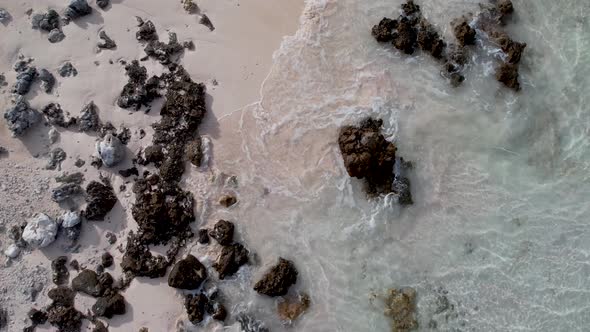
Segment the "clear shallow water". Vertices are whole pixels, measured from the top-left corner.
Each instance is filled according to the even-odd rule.
[[[515,94],[499,86],[493,77],[492,60],[487,54],[475,52],[464,86],[454,90],[439,75],[440,65],[426,55],[407,57],[373,41],[369,28],[384,16],[396,16],[401,1],[341,1],[309,1],[298,34],[285,40],[261,91],[262,101],[219,120],[223,132],[234,132],[214,142],[215,162],[219,168],[239,175],[240,207],[237,215],[240,234],[264,264],[272,264],[278,255],[294,260],[302,276],[296,288],[312,295],[312,308],[292,329],[298,331],[389,331],[389,324],[380,302],[371,297],[393,287],[412,286],[418,291],[418,317],[421,330],[433,330],[433,320],[440,331],[586,331],[590,325],[590,141],[590,111],[587,106],[590,93],[590,2],[514,1],[517,15],[507,29],[515,39],[528,43],[521,65],[522,92]],[[411,175],[415,205],[401,210],[390,198],[367,202],[359,182],[347,177],[336,142],[339,127],[370,115],[384,119],[388,135],[397,142],[399,154],[416,165]],[[448,36],[448,21],[478,8],[477,1],[418,1],[425,15]],[[239,293],[229,281],[225,287],[243,300],[240,309],[252,311],[275,331],[283,329],[273,313],[273,301],[256,296],[246,281]],[[242,277],[248,279],[257,277],[255,268]]]

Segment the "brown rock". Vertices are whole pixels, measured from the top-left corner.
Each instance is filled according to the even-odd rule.
[[[189,254],[186,258],[177,262],[172,269],[168,278],[168,286],[180,289],[192,290],[198,288],[207,277],[206,267],[195,257]]]
[[[254,286],[254,290],[261,294],[273,297],[286,295],[290,286],[296,283],[298,273],[294,265],[291,261],[281,258],[279,258],[278,264],[271,268]]]
[[[518,78],[519,75],[518,70],[518,66],[513,64],[503,63],[496,71],[496,79],[507,87],[512,89],[516,91],[520,91],[520,84]]]
[[[203,294],[199,294],[195,296],[188,294],[185,299],[185,307],[189,319],[193,324],[197,324],[203,321],[207,305],[208,305],[208,301],[207,297]]]
[[[377,25],[373,26],[372,31],[371,31],[374,38],[379,42],[390,42],[393,38],[393,30],[397,28],[397,21],[384,17]]]
[[[409,18],[402,17],[398,23],[396,32],[394,33],[393,42],[394,47],[403,52],[407,54],[413,54],[417,40],[417,32],[415,28],[415,22],[408,19]]]
[[[415,302],[416,298],[416,293],[414,289],[408,288],[402,289],[390,289],[385,302],[386,306],[385,314],[393,319],[392,331],[400,332],[409,331],[417,328],[418,324],[415,316],[416,306]]]
[[[475,44],[476,31],[469,24],[466,18],[461,19],[453,22],[454,27],[453,28],[455,36],[459,42],[460,45],[462,46]]]
[[[219,201],[220,205],[224,206],[225,207],[229,207],[235,204],[237,201],[236,197],[232,195],[225,195],[221,197]]]
[[[224,246],[218,259],[213,265],[213,268],[218,272],[220,280],[226,278],[224,277],[230,276],[237,272],[242,265],[248,263],[248,259],[249,251],[243,247],[244,246],[238,243],[233,244],[228,246]]]
[[[296,299],[286,300],[282,302],[278,303],[277,308],[278,313],[281,320],[288,321],[290,322],[295,320],[305,312],[309,307],[311,302],[309,296],[306,294],[302,294]]]
[[[219,220],[214,226],[212,230],[209,232],[209,236],[216,240],[219,244],[224,245],[230,245],[233,241],[234,230],[234,226],[231,222],[224,220]]]

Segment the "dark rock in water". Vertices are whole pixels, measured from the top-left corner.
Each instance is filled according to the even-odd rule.
[[[377,25],[373,26],[372,30],[372,34],[375,39],[379,42],[388,42],[392,41],[394,36],[392,31],[397,28],[398,22],[394,20],[384,17]]]
[[[99,32],[99,38],[102,39],[102,42],[99,42],[97,46],[101,49],[115,49],[117,45],[116,44],[106,33],[104,30]]]
[[[249,251],[243,247],[244,246],[238,243],[233,244],[228,246],[224,246],[218,259],[213,265],[213,267],[218,273],[220,279],[225,279],[225,277],[230,276],[237,272],[241,266],[248,263],[248,259]]]
[[[62,78],[63,77],[77,76],[78,73],[74,66],[73,66],[71,62],[65,62],[58,70],[58,72]]]
[[[95,131],[99,129],[100,125],[100,120],[97,111],[97,107],[92,100],[89,103],[84,106],[81,112],[78,123],[79,123],[79,130],[83,132],[91,131]]]
[[[243,332],[267,332],[271,331],[269,329],[265,327],[264,323],[260,321],[249,315],[244,314],[240,314],[239,316],[238,314],[237,321],[238,321]]]
[[[121,170],[119,170],[119,173],[121,176],[126,178],[133,175],[138,176],[139,176],[139,172],[137,168],[138,167],[132,167],[127,169]]]
[[[112,266],[114,262],[114,258],[113,257],[109,252],[106,252],[101,255],[101,265],[106,268],[108,268]]]
[[[145,245],[139,236],[132,233],[128,237],[125,252],[121,264],[123,271],[132,273],[137,276],[143,276],[153,278],[163,277],[166,273],[167,268],[171,263],[162,256],[153,256],[147,245]]]
[[[219,201],[220,205],[224,206],[225,207],[229,207],[237,203],[237,200],[235,196],[231,195],[225,195],[221,197]]]
[[[454,34],[458,41],[461,46],[470,45],[474,45],[475,43],[476,31],[469,24],[466,18],[463,18],[459,20],[452,23],[453,27]]]
[[[72,279],[72,289],[75,291],[84,293],[91,296],[96,297],[100,296],[104,293],[105,289],[103,285],[99,281],[98,275],[92,270],[85,269],[80,272],[77,276]]]
[[[389,194],[392,190],[393,176],[393,167],[395,163],[395,158],[396,148],[394,144],[386,140],[380,132],[380,128],[382,125],[382,120],[376,120],[369,118],[362,121],[359,127],[349,126],[343,127],[340,132],[338,142],[343,158],[344,164],[349,175],[361,179],[365,179],[367,186],[366,190],[369,195]]]
[[[87,202],[87,206],[84,215],[86,219],[92,221],[103,220],[107,213],[113,208],[117,201],[117,197],[115,195],[111,186],[107,186],[101,183],[95,181],[91,181],[86,188],[87,196],[86,200]]]
[[[192,141],[188,143],[186,148],[187,150],[187,156],[189,160],[194,166],[199,167],[201,166],[202,159],[203,157],[202,144],[202,140],[200,137],[196,137],[195,140]]]
[[[126,310],[126,305],[124,297],[118,293],[113,292],[105,296],[100,297],[92,307],[92,311],[96,316],[100,316],[108,318],[111,318],[115,315],[121,315],[125,314]]]
[[[279,257],[279,263],[273,267],[255,284],[254,288],[258,293],[273,297],[286,295],[290,286],[296,283],[298,273],[294,265],[291,261]]]
[[[448,79],[453,87],[459,86],[465,79],[462,73],[464,66],[468,61],[467,56],[465,52],[465,48],[457,45],[452,45],[447,48],[447,61],[444,66],[444,69],[441,74]]]
[[[386,305],[385,314],[393,320],[392,325],[392,331],[409,331],[418,328],[418,323],[415,316],[416,308],[416,290],[409,288],[403,289],[390,289],[385,302]]]
[[[48,319],[49,323],[57,328],[59,332],[80,332],[81,330],[82,320],[84,316],[77,310],[73,306],[65,306],[52,304],[47,311]]]
[[[527,45],[526,43],[517,42],[513,40],[504,32],[495,31],[490,34],[492,38],[500,47],[506,56],[506,62],[511,64],[515,64],[519,63],[522,55]]]
[[[66,159],[67,155],[63,149],[59,148],[54,148],[49,154],[49,159],[48,163],[45,168],[50,170],[61,169],[61,163]]]
[[[158,40],[150,40],[144,50],[147,56],[157,59],[160,63],[164,64],[168,64],[173,61],[173,57],[179,53],[184,50],[184,47],[178,43],[177,36],[175,33],[169,32],[169,41],[167,44],[162,42]]]
[[[129,78],[128,82],[124,87],[117,101],[118,106],[125,109],[134,107],[137,111],[142,105],[147,105],[152,101],[160,96],[158,91],[160,83],[158,76],[154,76],[147,80],[147,69],[139,64],[138,60],[134,60],[132,63],[125,66],[126,73]]]
[[[60,256],[52,261],[51,266],[53,272],[53,276],[52,281],[57,285],[62,285],[67,283],[69,276],[69,272],[66,266],[67,262],[67,256]]]
[[[408,0],[407,2],[402,4],[401,7],[404,14],[404,15],[409,16],[420,13],[420,6],[415,4],[413,0]]]
[[[45,324],[47,320],[47,314],[44,312],[40,310],[33,308],[31,309],[30,309],[27,315],[28,317],[31,321],[34,326]]]
[[[179,261],[173,266],[168,278],[168,285],[171,287],[180,289],[193,290],[198,288],[207,277],[206,267],[195,257],[189,254],[186,258]]]
[[[47,70],[42,68],[39,72],[39,76],[38,76],[41,81],[41,87],[46,93],[50,93],[52,90],[55,84],[55,79],[54,75]]]
[[[48,32],[60,28],[60,18],[58,13],[54,9],[49,9],[47,13],[43,14],[37,14],[32,17],[32,27],[35,29],[40,29]]]
[[[13,136],[20,136],[24,134],[28,129],[38,122],[40,118],[39,113],[30,107],[28,103],[25,99],[21,98],[17,100],[16,105],[10,108],[4,113],[4,117]]]
[[[111,0],[96,0],[96,3],[99,8],[103,9],[107,7],[109,5],[110,1]]]
[[[13,92],[19,95],[23,95],[27,94],[30,90],[31,86],[33,82],[37,76],[37,71],[35,67],[31,66],[19,72],[16,77],[16,82],[13,88]]]
[[[189,319],[193,324],[197,324],[203,321],[205,314],[208,301],[207,297],[203,293],[196,295],[192,295],[190,294],[186,296],[185,301],[185,307]]]
[[[415,22],[410,20],[406,17],[402,17],[399,21],[397,25],[397,29],[393,36],[393,43],[394,47],[403,52],[407,54],[413,54],[415,47],[417,39],[417,32],[415,28]]]
[[[153,145],[149,146],[143,150],[143,157],[140,164],[147,165],[147,164],[152,163],[157,167],[159,167],[162,163],[165,158],[162,147],[161,145]]]
[[[410,188],[410,182],[408,178],[396,176],[393,183],[393,191],[398,193],[398,203],[402,205],[409,205],[413,204],[412,196]]]
[[[422,19],[419,26],[418,35],[417,39],[418,45],[423,51],[430,53],[433,57],[437,59],[441,59],[443,55],[446,45],[438,33],[435,29],[429,22],[424,19]]]
[[[210,300],[207,305],[206,308],[208,314],[214,319],[220,321],[224,321],[227,317],[227,311],[225,307],[220,303],[215,301]]]
[[[56,188],[52,190],[51,197],[54,202],[62,202],[75,196],[82,194],[83,192],[82,188],[78,184],[72,183],[65,183]]]
[[[208,17],[207,15],[203,14],[200,19],[199,22],[201,24],[205,26],[211,30],[209,31],[214,31],[215,29],[215,28],[211,21]]]
[[[42,108],[42,112],[45,116],[50,124],[57,126],[64,127],[68,127],[72,124],[76,122],[76,119],[71,119],[68,121],[65,120],[64,112],[61,108],[60,104],[55,103],[51,103]]]
[[[92,9],[88,4],[86,0],[71,0],[70,4],[68,6],[65,11],[65,15],[67,19],[73,20],[78,18],[84,16],[91,14],[92,10]]]
[[[208,230],[206,229],[200,229],[198,232],[197,239],[198,243],[203,244],[207,244],[209,243],[209,239]]]
[[[141,18],[137,17],[136,17],[138,21],[139,25],[139,29],[136,33],[136,39],[140,41],[146,41],[157,40],[158,36],[154,24],[150,21],[149,20],[144,22]]]
[[[496,71],[496,79],[507,87],[512,89],[519,92],[520,88],[518,66],[513,64],[503,63]]]
[[[49,42],[53,43],[57,43],[65,39],[65,35],[61,30],[56,28],[56,29],[51,30],[48,35],[48,38]]]
[[[514,8],[511,0],[498,0],[496,4],[496,7],[501,16],[500,17],[501,20],[509,16],[514,12]]]
[[[219,220],[214,226],[212,230],[209,232],[209,236],[216,240],[219,244],[224,245],[230,245],[233,241],[234,230],[234,226],[231,222],[224,220]]]
[[[48,292],[48,297],[52,300],[54,305],[64,306],[68,307],[69,306],[73,306],[74,304],[75,292],[67,286],[59,286],[52,289]]]

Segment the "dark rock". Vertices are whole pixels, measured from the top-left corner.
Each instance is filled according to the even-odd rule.
[[[193,141],[189,142],[186,147],[187,152],[187,156],[189,160],[194,166],[199,167],[201,166],[202,159],[203,157],[202,144],[202,140],[200,137],[196,137]]]
[[[38,75],[37,71],[35,67],[31,66],[19,72],[16,77],[16,82],[13,88],[13,92],[19,95],[25,95],[29,92],[33,82]]]
[[[68,240],[67,245],[68,247],[73,248],[77,241],[81,233],[81,229],[82,224],[79,224],[72,227],[61,229],[65,235],[66,239]]]
[[[49,159],[48,163],[45,168],[50,170],[61,169],[61,163],[66,159],[67,155],[63,149],[59,148],[56,148],[49,152]]]
[[[215,29],[215,28],[211,21],[206,14],[202,14],[200,19],[199,22],[201,24],[205,26],[211,30],[209,31],[214,31]]]
[[[422,18],[418,32],[417,42],[419,47],[424,51],[430,53],[433,57],[437,59],[441,59],[443,55],[446,45],[438,33],[430,23]]]
[[[168,278],[168,285],[171,287],[180,289],[193,290],[198,288],[207,277],[206,267],[194,256],[189,254],[186,258],[177,262],[173,267]]]
[[[286,295],[290,286],[296,283],[298,273],[294,265],[291,261],[280,258],[278,264],[273,267],[255,284],[254,288],[258,293],[273,297]]]
[[[107,213],[113,208],[117,201],[117,197],[115,195],[111,186],[107,186],[95,181],[91,181],[86,188],[87,195],[86,199],[87,205],[84,215],[86,219],[92,221],[103,220]]]
[[[146,165],[152,163],[157,167],[159,167],[162,163],[165,157],[163,150],[161,145],[153,145],[146,147],[143,151],[142,165]]]
[[[491,33],[491,37],[500,47],[506,56],[506,62],[511,64],[515,64],[519,63],[522,55],[527,45],[526,43],[517,42],[511,39],[507,34],[503,32],[498,32],[496,31]]]
[[[408,0],[407,2],[402,4],[401,7],[404,14],[404,15],[409,16],[411,16],[415,14],[419,14],[420,12],[420,6],[415,4],[413,0]]]
[[[3,308],[0,307],[0,329],[4,329],[8,324],[8,315],[7,311]]]
[[[47,311],[48,319],[49,323],[57,328],[59,332],[80,332],[81,330],[82,320],[84,316],[77,310],[72,306],[66,306],[52,304]]]
[[[184,50],[184,47],[178,43],[177,36],[175,33],[169,32],[169,41],[167,44],[162,42],[158,40],[150,40],[144,50],[147,56],[157,59],[160,63],[164,64],[168,64],[173,62],[175,55],[176,55]]]
[[[198,237],[197,242],[201,244],[207,244],[209,243],[209,239],[208,230],[206,229],[200,229],[198,232]]]
[[[73,306],[74,304],[75,292],[71,289],[66,286],[59,286],[52,289],[48,292],[48,297],[52,300],[54,305],[64,306],[68,307],[69,306]]]
[[[224,220],[219,220],[214,226],[212,230],[209,232],[209,236],[216,240],[219,244],[224,245],[230,245],[233,241],[234,230],[234,226],[231,222]]]
[[[35,326],[45,324],[47,320],[47,314],[44,312],[40,310],[33,308],[31,309],[30,309],[27,315],[28,317],[31,321],[34,327]]]
[[[231,195],[225,195],[221,197],[219,201],[220,205],[224,206],[225,207],[229,207],[237,203],[237,200],[235,196]]]
[[[111,0],[97,0],[96,3],[99,8],[104,9],[109,5],[110,1]]]
[[[124,297],[118,293],[113,292],[113,293],[107,295],[99,298],[96,302],[92,307],[92,311],[96,316],[100,316],[108,318],[111,318],[115,315],[121,315],[125,314],[126,310],[126,305]]]
[[[393,184],[393,191],[398,193],[398,203],[402,205],[409,205],[413,204],[412,196],[410,188],[410,182],[408,178],[404,177],[395,177]]]
[[[392,331],[409,331],[417,328],[418,324],[415,316],[416,306],[415,302],[416,300],[416,291],[410,288],[404,289],[392,289],[390,290],[385,302],[386,305],[385,314],[393,320],[392,325]]]
[[[51,93],[56,81],[54,75],[47,70],[42,68],[39,72],[39,76],[38,76],[41,81],[41,88],[47,93]]]
[[[397,28],[398,22],[394,20],[384,17],[377,25],[373,26],[372,30],[372,34],[375,39],[379,42],[389,42],[393,40],[393,30]]]
[[[81,270],[80,269],[80,265],[78,261],[74,259],[74,260],[71,261],[69,265],[70,265],[71,268],[77,271]]]
[[[67,260],[67,256],[60,256],[52,261],[51,266],[53,272],[53,276],[52,281],[57,285],[62,285],[67,283],[69,276],[69,272],[66,266]]]
[[[153,23],[149,20],[144,22],[140,17],[136,17],[138,21],[139,25],[139,29],[136,33],[136,39],[140,41],[144,41],[157,40],[158,38],[157,34],[156,29]]]
[[[83,173],[78,172],[74,172],[76,173],[68,174],[66,173],[62,175],[55,177],[55,181],[59,183],[65,183],[82,184],[84,180],[84,176]]]
[[[277,305],[277,310],[280,318],[284,321],[291,322],[295,320],[305,312],[309,307],[311,302],[309,297],[307,294],[303,294],[295,300],[287,299]]]
[[[0,23],[5,24],[7,24],[12,18],[12,17],[9,12],[2,8],[0,8]],[[0,328],[2,327],[0,324]]]
[[[72,64],[71,62],[65,62],[58,70],[58,72],[62,78],[63,77],[77,76],[78,73],[76,69]]]
[[[514,8],[511,0],[498,0],[496,4],[496,7],[501,16],[500,18],[501,20],[509,16],[514,12]]]
[[[461,46],[470,45],[475,45],[476,31],[469,24],[466,18],[461,19],[453,22],[453,28],[454,34],[458,41]]]
[[[113,244],[116,243],[117,239],[116,235],[111,232],[107,232],[106,235],[107,241],[109,244]]]
[[[103,165],[102,159],[99,159],[101,158],[95,156],[91,156],[91,166],[95,167],[96,169],[100,169]]]
[[[106,327],[104,323],[99,320],[95,319],[93,322],[94,326],[93,327],[92,332],[108,332],[108,328]],[[98,0],[97,3],[98,5],[98,2],[101,0]]]
[[[496,71],[496,79],[507,87],[512,89],[519,92],[520,88],[518,66],[513,64],[503,63]]]
[[[119,174],[123,177],[126,178],[133,175],[138,176],[139,176],[139,172],[137,168],[138,167],[132,167],[127,169],[121,170],[119,170]]]
[[[38,113],[33,109],[29,106],[28,102],[24,99],[21,98],[17,100],[16,105],[10,108],[4,113],[4,117],[13,136],[20,136],[24,134],[27,130],[39,121],[40,117]]]
[[[115,49],[117,45],[116,44],[106,33],[104,30],[99,32],[99,38],[103,40],[97,44],[98,48],[103,49]]]
[[[98,115],[97,108],[93,101],[91,101],[84,106],[81,112],[78,123],[79,123],[79,130],[83,132],[92,131],[97,131],[100,127],[100,120]]]
[[[415,22],[403,16],[399,21],[397,25],[397,29],[393,36],[393,43],[394,47],[403,52],[407,54],[413,54],[415,47],[417,39],[417,32],[415,26]]]
[[[164,276],[168,267],[171,263],[162,256],[153,256],[148,247],[138,235],[131,233],[128,237],[124,256],[123,256],[121,264],[123,271],[132,273],[137,276],[143,276],[153,278],[159,278]]]
[[[86,0],[72,0],[66,9],[64,16],[65,15],[68,19],[72,20],[77,19],[77,18],[91,14],[92,10],[92,9],[88,4]]]
[[[101,265],[106,268],[108,268],[112,266],[114,261],[113,256],[108,252],[106,252],[101,255]]]
[[[392,185],[394,177],[393,172],[393,168],[395,161],[396,148],[394,144],[386,140],[380,132],[380,128],[382,125],[382,120],[375,120],[370,118],[362,121],[359,127],[350,126],[346,126],[341,129],[338,140],[345,166],[349,175],[361,179],[365,179],[367,186],[366,190],[369,195],[389,194],[392,190]]]
[[[238,315],[237,320],[239,323],[242,331],[245,332],[267,332],[271,331],[267,328],[266,328],[264,323],[247,314],[242,314]]]
[[[59,29],[54,29],[50,31],[48,35],[48,41],[52,43],[57,43],[65,39],[65,34]]]
[[[61,108],[60,104],[55,103],[51,103],[42,108],[42,112],[45,116],[50,124],[57,126],[64,127],[68,127],[73,121],[66,121],[63,110]]]
[[[98,277],[98,281],[99,283],[105,291],[105,292],[111,289],[114,283],[114,279],[110,273],[106,272],[101,272],[99,276]]]
[[[60,28],[60,18],[58,13],[54,9],[49,9],[47,13],[43,14],[37,14],[32,17],[32,25],[34,29],[40,29],[48,32]]]
[[[125,109],[134,107],[133,108],[137,110],[143,105],[147,105],[156,98],[161,97],[158,91],[159,85],[159,79],[156,75],[147,80],[147,69],[139,64],[138,60],[134,60],[132,63],[125,66],[126,73],[129,78],[128,82],[124,87],[117,101],[118,106]]]
[[[105,290],[103,286],[99,281],[98,275],[92,270],[85,269],[80,272],[77,276],[72,279],[72,289],[75,291],[84,293],[91,296],[96,297],[101,296]]]
[[[227,311],[226,309],[221,303],[212,301],[210,300],[207,305],[206,308],[208,314],[210,314],[213,319],[220,321],[224,321],[227,317]]]
[[[243,247],[244,246],[238,243],[233,244],[228,246],[223,247],[220,255],[217,260],[213,265],[213,267],[218,273],[220,279],[225,279],[225,277],[230,276],[237,272],[242,265],[248,263],[248,259],[249,251]]]
[[[185,299],[185,308],[189,319],[193,324],[197,324],[203,321],[208,301],[207,297],[203,293],[196,295],[187,295]]]
[[[83,192],[82,188],[78,184],[72,183],[65,183],[54,189],[52,191],[51,197],[54,202],[62,202],[75,196],[82,194]]]

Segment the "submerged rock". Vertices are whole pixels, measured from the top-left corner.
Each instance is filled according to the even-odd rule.
[[[16,78],[16,82],[13,88],[13,92],[19,95],[23,95],[27,94],[30,90],[31,86],[33,82],[37,76],[37,71],[35,67],[31,66],[23,70],[18,72]]]
[[[416,291],[411,288],[406,288],[402,289],[390,289],[385,302],[386,306],[385,314],[393,320],[392,329],[394,331],[409,331],[417,328],[418,324],[415,316],[416,306]]]
[[[445,42],[442,39],[439,34],[431,24],[427,20],[423,18],[420,22],[417,39],[418,46],[424,51],[430,53],[433,57],[437,59],[441,59],[446,46]]]
[[[49,42],[53,43],[57,43],[65,39],[65,34],[60,30],[62,29],[55,29],[51,30],[48,35],[48,38]]]
[[[398,194],[398,203],[402,205],[412,205],[413,203],[409,179],[404,177],[400,177],[396,176],[393,182],[393,191]]]
[[[35,29],[40,29],[49,32],[55,29],[60,29],[60,17],[58,13],[52,9],[48,9],[47,13],[41,14],[37,14],[33,15],[32,20],[32,27]]]
[[[190,290],[197,289],[207,277],[206,267],[195,257],[189,254],[186,258],[179,261],[173,266],[168,278],[168,285],[174,288]]]
[[[125,155],[125,147],[117,137],[111,134],[107,134],[104,139],[96,144],[97,153],[102,161],[104,166],[108,167],[112,167],[118,164],[124,159]]]
[[[117,46],[115,42],[108,36],[104,30],[99,32],[99,38],[102,39],[102,42],[100,42],[96,45],[101,49],[113,49]]]
[[[454,34],[458,41],[461,46],[471,45],[475,45],[476,31],[469,24],[466,18],[462,18],[457,20],[452,23],[453,29]]]
[[[237,200],[235,196],[231,195],[225,195],[221,197],[219,201],[220,205],[225,206],[223,207],[228,207],[232,206],[237,203]]]
[[[291,261],[281,258],[279,258],[278,264],[272,267],[254,286],[254,290],[261,294],[273,297],[286,295],[290,286],[296,283],[298,273],[294,265]]]
[[[59,256],[51,262],[51,267],[53,272],[53,276],[52,278],[53,282],[57,285],[61,285],[67,283],[69,276],[69,272],[66,266],[67,262],[67,256]]]
[[[35,248],[42,248],[47,246],[52,243],[55,239],[57,235],[58,230],[58,226],[56,222],[48,216],[42,213],[40,213],[34,218],[28,221],[22,233],[22,239],[32,247]]]
[[[497,80],[502,83],[507,87],[519,92],[520,88],[518,66],[513,64],[503,63],[496,71],[495,75]]]
[[[206,14],[202,14],[199,23],[207,27],[210,31],[214,31],[215,29],[214,25]]]
[[[299,317],[306,312],[309,307],[311,302],[309,297],[307,294],[303,294],[297,297],[299,298],[293,300],[289,299],[278,303],[277,308],[278,313],[280,318],[284,321],[291,322],[295,320]]]
[[[197,167],[201,167],[203,156],[202,143],[202,139],[198,136],[192,141],[187,144],[186,148],[187,152],[187,156],[189,160],[193,165]]]
[[[117,201],[117,198],[114,193],[112,187],[103,184],[92,180],[88,185],[86,189],[87,195],[86,199],[87,205],[84,215],[86,219],[92,221],[103,220],[107,213],[113,208]]]
[[[56,188],[52,190],[51,196],[53,201],[58,203],[79,195],[83,193],[83,191],[79,184],[72,183],[65,183]]]
[[[217,260],[213,265],[213,267],[218,273],[220,279],[225,279],[225,277],[230,276],[236,273],[242,265],[247,264],[249,259],[248,260],[249,251],[242,245],[238,243],[233,244],[228,246],[224,246]]]
[[[202,294],[194,295],[190,294],[186,296],[185,301],[185,308],[189,319],[193,324],[197,324],[203,321],[208,303],[208,299],[205,295],[201,293]]]
[[[379,42],[388,42],[392,41],[394,36],[392,31],[397,28],[398,22],[394,20],[384,17],[377,25],[373,26],[372,31],[371,31],[374,38]]]
[[[264,323],[247,314],[239,314],[237,318],[238,324],[239,322],[240,327],[243,332],[269,332],[270,330],[266,327]]]
[[[73,66],[71,62],[65,62],[58,70],[58,72],[62,78],[63,77],[77,76],[78,73],[74,66]]]
[[[224,245],[230,245],[233,241],[234,230],[234,226],[231,222],[224,220],[219,220],[214,226],[212,230],[209,232],[209,236],[216,240],[219,244]]]
[[[14,106],[10,108],[5,112],[4,117],[7,122],[9,130],[11,131],[13,136],[20,136],[24,134],[28,129],[38,122],[40,118],[39,114],[35,110],[30,107],[28,103],[25,99],[19,98]]]
[[[78,121],[79,125],[79,130],[83,132],[91,131],[95,131],[99,129],[100,125],[100,120],[97,111],[97,107],[92,100],[89,103],[85,105],[81,111],[81,114]]]
[[[496,31],[491,33],[491,37],[500,47],[504,53],[506,57],[506,62],[511,64],[515,64],[519,63],[523,53],[527,45],[526,43],[517,42],[511,39],[506,33]]]
[[[89,6],[86,0],[71,0],[69,5],[68,6],[65,11],[65,15],[67,19],[73,20],[77,19],[77,18],[91,14],[93,8]]]
[[[38,76],[41,81],[41,87],[46,93],[50,93],[52,90],[54,86],[56,81],[54,75],[47,70],[42,68],[39,72],[39,76]]]
[[[49,158],[48,163],[45,168],[50,170],[61,169],[61,163],[66,159],[67,155],[63,149],[59,148],[56,148],[49,152]]]

